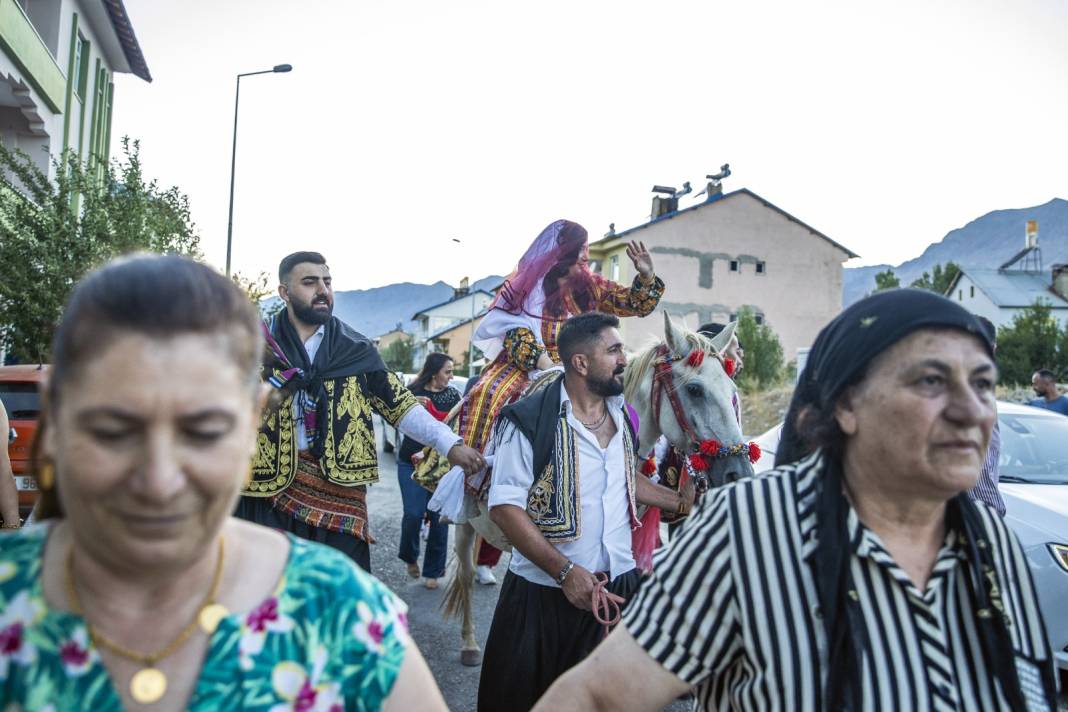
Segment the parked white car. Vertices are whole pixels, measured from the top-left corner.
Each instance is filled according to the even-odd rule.
[[[1068,417],[1042,409],[1013,403],[999,402],[997,407],[1001,434],[1000,473],[999,488],[1006,504],[1006,522],[1017,535],[1028,558],[1043,612],[1047,631],[1058,667],[1064,673],[1068,673],[1068,615],[1061,606],[1068,600]],[[765,454],[754,466],[756,472],[772,469],[781,433],[781,424],[754,439]]]

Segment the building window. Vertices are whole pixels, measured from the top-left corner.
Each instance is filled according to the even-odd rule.
[[[738,260],[730,260],[729,265],[729,272],[740,272],[740,265]]]
[[[975,294],[974,285],[969,286],[970,294],[970,298],[974,298]]]
[[[90,44],[79,31],[75,49],[74,67],[75,75],[73,79],[73,86],[78,98],[84,102],[86,94],[89,66]]]
[[[755,266],[755,270],[757,274],[765,274],[766,270],[765,262],[761,261],[757,261]]]
[[[600,260],[590,260],[589,265],[591,271],[601,275],[602,265]]]
[[[620,277],[619,258],[617,254],[610,257],[609,265],[610,263],[610,280],[619,282]]]
[[[963,301],[963,294],[962,290],[958,290],[958,299],[959,301]]]
[[[754,316],[754,320],[757,325],[763,325],[764,321],[764,316],[760,314],[755,314]]]

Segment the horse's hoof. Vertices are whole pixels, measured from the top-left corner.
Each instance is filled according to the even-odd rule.
[[[469,667],[480,666],[482,659],[482,655],[480,649],[465,649],[461,651],[461,664]]]

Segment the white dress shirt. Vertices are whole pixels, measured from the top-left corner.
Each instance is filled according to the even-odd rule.
[[[554,543],[559,552],[575,564],[593,572],[606,571],[612,580],[635,567],[632,551],[629,504],[626,482],[624,457],[628,457],[623,441],[622,396],[606,398],[606,407],[616,426],[616,433],[607,447],[602,449],[595,436],[574,415],[565,385],[561,390],[561,405],[565,410],[568,424],[574,432],[577,457],[578,506],[580,511],[579,538],[571,542]],[[513,436],[496,444],[488,506],[513,505],[526,510],[529,491],[534,482],[532,445],[523,434],[515,430]],[[514,547],[509,568],[513,573],[539,585],[559,587],[554,578],[542,570]]]
[[[397,428],[403,434],[419,442],[430,444],[443,455],[447,455],[448,452],[461,438],[448,427],[436,419],[423,407],[417,407],[408,411],[397,424]],[[302,410],[294,398],[293,409],[296,426],[297,444],[298,450],[306,450],[310,447],[304,425]],[[310,362],[314,362],[318,350],[325,336],[325,325],[321,325],[303,344]]]

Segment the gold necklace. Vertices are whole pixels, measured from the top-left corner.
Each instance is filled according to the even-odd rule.
[[[198,624],[209,634],[213,633],[221,619],[229,614],[224,607],[214,602],[221,582],[225,555],[224,540],[220,537],[218,558],[210,590],[192,621],[168,644],[156,652],[149,654],[138,653],[104,636],[89,622],[83,610],[74,584],[73,569],[73,545],[67,558],[65,576],[68,601],[73,612],[83,616],[92,643],[98,647],[106,648],[114,654],[144,665],[131,677],[129,689],[133,699],[142,704],[151,704],[162,698],[167,688],[167,676],[156,667],[157,663],[177,651],[191,636]]]
[[[595,424],[589,424],[579,419],[580,423],[589,430],[596,430],[603,426],[607,419],[608,415],[607,404],[603,404],[603,413],[601,419]]]

